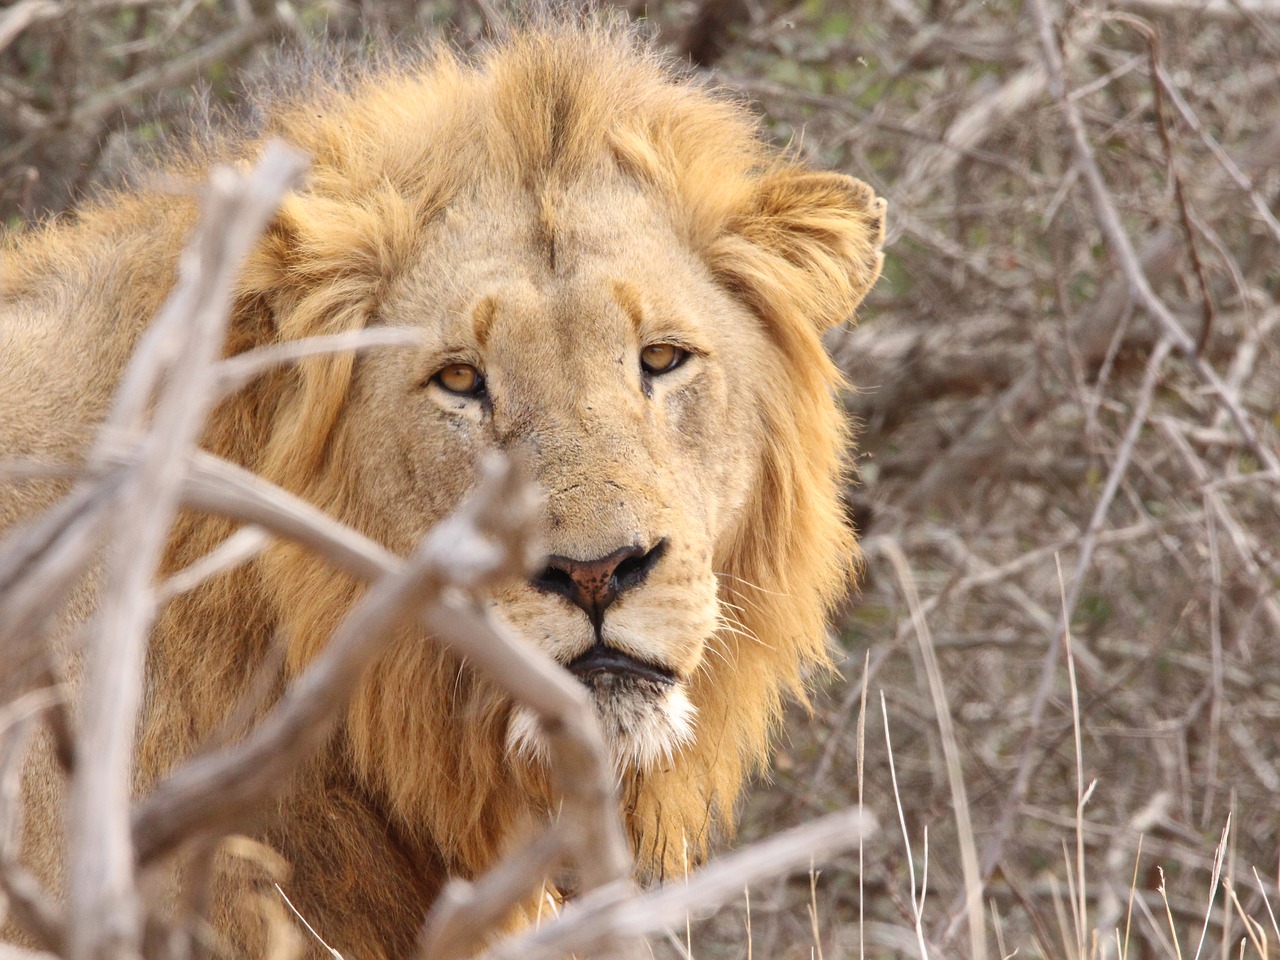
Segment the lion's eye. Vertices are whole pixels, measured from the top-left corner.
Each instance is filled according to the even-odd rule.
[[[431,379],[447,391],[463,396],[474,397],[483,393],[485,386],[484,378],[477,368],[469,364],[461,363],[454,363],[443,368],[434,375]]]
[[[673,370],[682,364],[688,356],[688,352],[680,347],[670,343],[656,343],[645,347],[641,352],[641,363],[645,372],[652,375],[659,375]]]

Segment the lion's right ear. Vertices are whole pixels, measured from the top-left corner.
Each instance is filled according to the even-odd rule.
[[[390,243],[379,244],[379,208],[345,203],[311,195],[289,195],[242,271],[240,289],[241,302],[255,302],[264,315],[258,326],[259,335],[275,343],[363,329],[376,310],[383,277],[387,275]],[[261,471],[272,481],[316,468],[347,399],[355,363],[354,354],[348,351],[302,358],[290,367],[285,378],[289,390],[274,414],[278,421]],[[392,230],[381,231],[396,238]]]
[[[837,173],[816,172],[789,167],[770,172],[759,180],[745,207],[729,221],[727,232],[714,244],[709,259],[713,270],[765,315],[794,311],[809,318],[820,330],[849,318],[882,272],[886,201],[860,180]]]

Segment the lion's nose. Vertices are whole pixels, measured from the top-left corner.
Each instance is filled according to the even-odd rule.
[[[546,568],[531,581],[536,588],[563,596],[586,612],[592,623],[598,630],[605,611],[620,594],[642,583],[666,550],[666,542],[664,538],[648,551],[638,545],[624,547],[596,560],[579,560],[557,555],[549,556]]]

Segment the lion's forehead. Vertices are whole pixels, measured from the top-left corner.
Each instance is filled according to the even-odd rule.
[[[687,286],[696,282],[702,267],[689,252],[675,215],[663,199],[622,177],[549,192],[532,188],[521,191],[480,187],[455,199],[436,221],[425,226],[420,255],[407,269],[396,288],[404,299],[446,302],[455,313],[494,286],[505,286],[510,297],[538,289],[555,290],[561,296],[581,296],[593,282],[607,285],[615,279],[630,278],[639,286]],[[588,278],[586,283],[573,283],[576,278]]]

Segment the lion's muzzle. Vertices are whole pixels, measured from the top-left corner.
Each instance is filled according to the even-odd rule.
[[[549,557],[545,569],[532,579],[533,586],[542,591],[563,596],[587,614],[598,636],[600,632],[605,610],[623,593],[642,584],[666,551],[667,542],[664,537],[648,550],[638,545],[628,545],[595,560],[579,560],[557,555]]]

